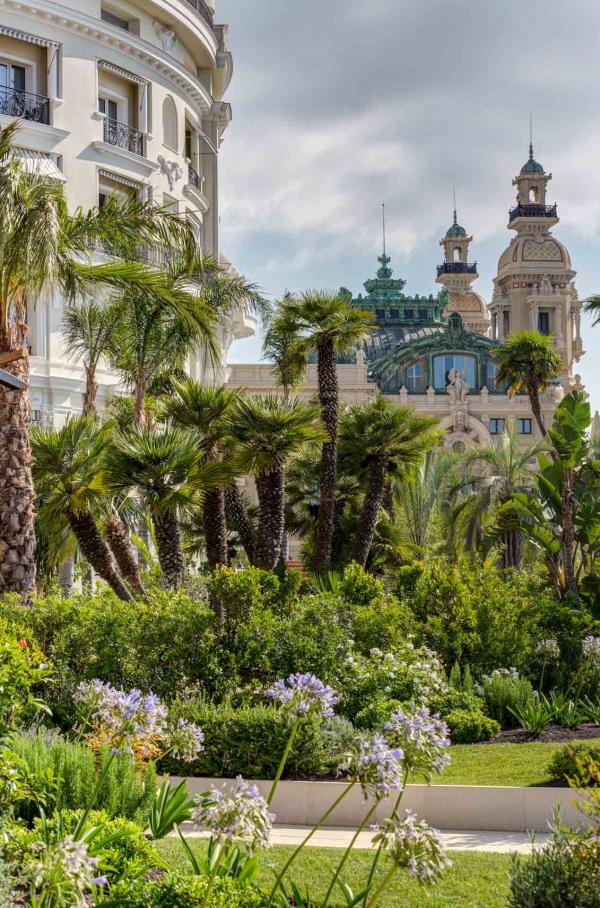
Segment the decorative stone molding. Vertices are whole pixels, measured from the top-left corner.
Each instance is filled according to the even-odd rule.
[[[175,31],[163,24],[157,21],[153,21],[153,27],[158,38],[161,43],[162,48],[165,52],[169,52],[177,45],[177,37]]]
[[[183,169],[179,163],[174,161],[168,161],[162,154],[157,158],[161,173],[165,175],[168,181],[170,190],[173,191],[176,182],[179,182],[183,176]]]

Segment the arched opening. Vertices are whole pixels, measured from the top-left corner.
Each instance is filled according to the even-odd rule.
[[[535,204],[539,203],[539,191],[538,187],[531,187],[529,190],[529,202]]]
[[[453,261],[456,262],[461,262],[462,260],[462,252],[460,248],[461,247],[455,247],[453,251]]]
[[[176,106],[171,96],[167,96],[164,100],[163,105],[163,143],[174,151],[178,151],[178,120]]]

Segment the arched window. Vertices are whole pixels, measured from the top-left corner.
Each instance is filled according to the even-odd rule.
[[[178,151],[178,120],[176,106],[173,99],[169,94],[165,99],[163,103],[163,143],[174,151]]]
[[[455,247],[453,251],[453,261],[456,262],[461,262],[462,258],[461,257],[461,251],[460,247]]]
[[[444,390],[450,382],[452,369],[454,369],[469,386],[473,390],[476,384],[476,360],[474,356],[462,354],[445,354],[434,357],[434,386],[436,390]]]
[[[535,204],[539,203],[539,192],[538,187],[531,187],[529,190],[529,202]]]

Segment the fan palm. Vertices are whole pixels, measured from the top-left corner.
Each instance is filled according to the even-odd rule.
[[[540,394],[559,374],[562,367],[562,359],[555,347],[553,338],[537,331],[530,330],[512,333],[502,346],[496,350],[494,355],[499,365],[496,380],[499,385],[506,384],[510,393],[517,393],[522,390],[529,396],[532,411],[541,434],[546,436],[546,429],[541,410]]]
[[[199,449],[206,460],[223,460],[223,443],[227,419],[239,397],[238,392],[222,386],[206,386],[188,377],[185,381],[173,383],[172,395],[165,405],[164,413],[174,425],[193,430],[197,436]],[[204,500],[204,530],[207,558],[210,568],[228,564],[228,543],[225,492],[222,486],[207,491]]]
[[[496,519],[500,508],[512,499],[513,493],[527,493],[534,486],[534,473],[530,463],[539,454],[548,450],[548,443],[544,440],[522,447],[516,425],[510,422],[507,430],[493,442],[476,446],[460,456],[459,475],[447,485],[450,499],[462,498],[454,511],[455,522],[460,518],[466,548],[474,548],[490,521]],[[523,536],[513,528],[499,526],[498,531],[502,548],[501,565],[505,568],[517,568],[521,565]]]
[[[108,261],[103,264],[93,264],[92,251],[99,244],[110,250],[123,243],[158,242],[186,247],[191,228],[180,220],[147,204],[110,201],[103,209],[69,212],[63,185],[58,181],[27,173],[13,147],[18,126],[13,124],[0,132],[0,362],[27,386],[29,374],[28,352],[24,339],[26,331],[26,303],[33,300],[43,288],[58,291],[68,301],[83,298],[97,285],[121,287],[132,285],[159,288],[162,282],[161,274],[136,262]],[[34,585],[35,569],[34,493],[31,474],[31,454],[29,438],[29,405],[26,389],[9,389],[0,384],[0,593],[7,591],[27,593]]]
[[[107,493],[102,471],[104,458],[111,440],[112,426],[109,422],[99,426],[91,417],[80,416],[68,419],[62,429],[42,429],[33,427],[31,435],[34,458],[34,476],[40,496],[40,509],[39,518],[48,533],[60,532],[66,520],[84,556],[100,577],[106,581],[121,599],[129,602],[131,595],[120,576],[112,552],[98,529],[96,521],[98,516],[106,513]]]
[[[436,418],[420,415],[410,408],[394,405],[381,395],[373,401],[350,408],[345,414],[340,427],[340,445],[343,457],[355,466],[356,472],[365,475],[367,486],[353,549],[353,559],[364,567],[368,560],[380,511],[384,500],[387,477],[420,462],[424,455],[435,446],[439,439]]]
[[[63,320],[63,337],[67,355],[83,364],[87,384],[83,396],[83,414],[90,415],[97,415],[97,398],[98,384],[96,380],[96,374],[101,358],[107,355],[110,349],[112,335],[116,325],[116,313],[114,307],[94,299],[75,301],[66,307]]]
[[[127,435],[117,435],[106,461],[107,484],[116,493],[136,493],[151,517],[155,535],[159,562],[166,582],[171,588],[180,585],[185,571],[185,563],[181,541],[181,517],[192,512],[200,506],[206,491],[227,480],[229,474],[224,465],[214,461],[206,464],[198,451],[195,436],[179,428],[168,427],[156,432],[144,427],[136,427]]]
[[[353,306],[344,295],[312,290],[297,297],[289,295],[283,299],[272,325],[272,331],[281,336],[294,336],[295,340],[287,355],[293,359],[297,369],[298,357],[306,362],[311,354],[316,354],[321,417],[329,435],[322,448],[319,515],[316,539],[316,560],[315,567],[318,572],[326,572],[330,566],[335,518],[335,494],[337,474],[337,450],[339,393],[337,371],[337,356],[352,354],[375,326],[371,313]]]
[[[240,398],[231,414],[228,429],[236,444],[236,461],[241,471],[251,473],[255,478],[259,502],[259,518],[254,555],[254,565],[269,570],[275,568],[281,556],[285,525],[285,463],[306,445],[323,442],[328,436],[319,416],[318,408],[295,398],[284,400],[272,394],[261,397]]]

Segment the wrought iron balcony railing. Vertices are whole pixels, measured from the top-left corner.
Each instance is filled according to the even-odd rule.
[[[144,135],[139,130],[109,118],[105,118],[104,123],[104,141],[109,144],[129,151],[137,155],[143,156],[144,152]]]
[[[192,185],[201,193],[203,189],[204,177],[198,174],[194,167],[190,163],[188,166],[188,184]]]
[[[556,203],[553,205],[529,204],[524,205],[520,204],[509,211],[509,223],[517,218],[522,217],[533,217],[538,218],[542,217],[553,218],[557,217],[557,206]]]
[[[444,274],[477,274],[477,263],[457,262],[446,262],[437,267],[437,275],[438,277]]]
[[[48,125],[49,121],[49,98],[24,91],[3,87],[0,90],[0,114],[11,116]]]
[[[185,0],[207,23],[212,29],[214,25],[213,15],[204,0]]]

